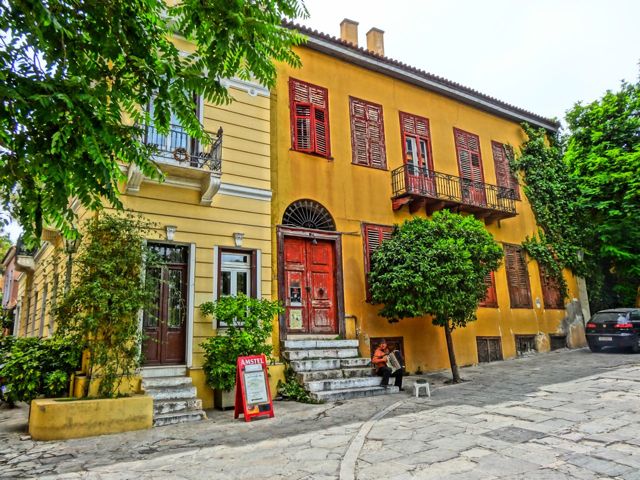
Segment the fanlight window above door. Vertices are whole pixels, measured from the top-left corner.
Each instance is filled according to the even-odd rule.
[[[310,200],[299,200],[288,206],[284,213],[282,222],[284,226],[289,226],[321,230],[332,231],[336,231],[335,223],[327,209],[317,202]]]

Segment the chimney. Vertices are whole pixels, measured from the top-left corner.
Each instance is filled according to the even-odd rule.
[[[372,52],[381,56],[384,56],[384,31],[374,27],[369,30],[366,35],[367,41],[367,49]]]
[[[348,42],[352,44],[357,47],[358,45],[358,22],[345,18],[340,24],[340,36],[341,40]]]

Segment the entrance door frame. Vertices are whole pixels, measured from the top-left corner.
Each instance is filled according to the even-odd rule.
[[[342,234],[338,232],[293,227],[289,227],[278,225],[276,226],[277,244],[277,265],[278,297],[282,302],[286,298],[285,293],[284,256],[284,242],[286,237],[294,237],[306,239],[315,239],[333,242],[333,246],[335,255],[335,264],[334,268],[336,296],[336,313],[338,317],[338,333],[343,339],[346,334],[344,306],[344,298],[341,239]],[[279,338],[281,342],[285,340],[287,335],[285,312],[279,315]]]
[[[187,277],[187,297],[189,304],[187,311],[187,315],[185,335],[186,336],[185,355],[185,360],[184,365],[188,368],[192,367],[193,361],[193,330],[195,302],[195,278],[196,256],[196,243],[177,242],[159,239],[147,239],[144,243],[146,247],[148,243],[157,244],[161,244],[175,246],[183,246],[188,248]],[[143,332],[143,319],[144,311],[142,308],[138,314],[139,324],[139,330]],[[156,367],[141,365],[142,369]],[[172,367],[182,365],[169,365]],[[139,348],[142,349],[142,343]]]

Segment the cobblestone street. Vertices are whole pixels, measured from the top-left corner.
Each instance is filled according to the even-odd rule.
[[[0,410],[0,478],[133,479],[306,479],[497,479],[594,479],[599,478],[640,479],[640,356],[621,352],[591,353],[586,349],[574,351],[565,350],[462,369],[462,376],[469,381],[459,385],[444,385],[448,372],[427,376],[432,384],[432,399],[411,397],[411,385],[416,379],[409,376],[405,393],[320,405],[279,402],[275,403],[276,419],[250,422],[234,421],[232,412],[208,412],[210,420],[129,433],[61,442],[38,443],[25,438],[26,409]]]

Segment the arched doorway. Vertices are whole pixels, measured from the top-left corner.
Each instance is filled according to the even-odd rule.
[[[285,308],[285,312],[280,321],[280,335],[283,339],[289,334],[344,334],[344,317],[343,302],[340,234],[336,230],[336,224],[328,210],[318,202],[307,199],[301,199],[291,204],[286,208],[282,218],[282,223],[278,228],[278,277],[279,297]]]

